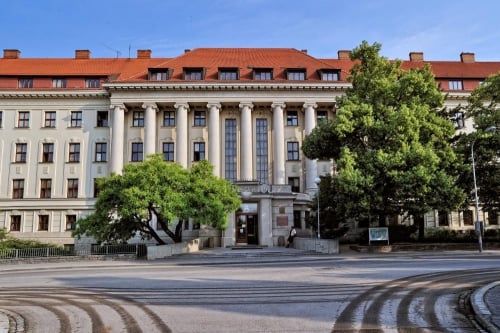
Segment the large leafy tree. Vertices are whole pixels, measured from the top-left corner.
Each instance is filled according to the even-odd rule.
[[[336,161],[338,173],[335,185],[336,195],[334,204],[341,220],[354,217],[360,220],[378,220],[378,225],[385,225],[386,216],[397,214],[420,216],[432,209],[452,210],[464,200],[464,194],[456,184],[456,176],[460,164],[449,143],[454,133],[454,126],[441,112],[443,97],[429,68],[425,66],[403,71],[400,61],[390,61],[378,55],[382,45],[375,43],[371,46],[365,41],[351,52],[351,59],[354,63],[349,79],[353,86],[337,102],[337,114],[334,120],[319,124],[305,140],[303,150],[307,158],[332,158]]]
[[[474,120],[475,131],[472,133],[460,135],[458,139],[457,150],[462,154],[465,165],[469,167],[464,169],[461,179],[461,183],[468,194],[468,203],[474,202],[474,194],[472,168],[472,158],[471,149],[473,143],[476,170],[478,193],[478,199],[484,210],[496,215],[500,210],[500,162],[499,158],[500,136],[500,73],[490,77],[480,86],[473,91],[464,110],[454,110],[454,112],[459,111],[465,111],[466,117]]]
[[[94,237],[97,241],[109,243],[124,242],[137,235],[148,239],[153,238],[159,244],[166,244],[151,223],[155,216],[160,228],[175,242],[180,242],[182,238],[182,220],[192,218],[198,222],[225,229],[227,222],[228,214],[239,207],[240,201],[235,187],[225,180],[213,176],[213,167],[206,161],[201,161],[189,170],[183,169],[180,165],[163,161],[162,155],[152,155],[146,161],[125,165],[122,175],[113,174],[106,178],[101,179],[98,185],[100,189],[94,212],[78,221],[74,236],[80,237],[85,235]],[[173,220],[178,220],[174,225]]]

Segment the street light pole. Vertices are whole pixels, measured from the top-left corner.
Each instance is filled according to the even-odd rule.
[[[320,190],[319,185],[321,181],[322,180],[318,177],[317,176],[314,180],[314,181],[317,185],[318,189],[317,187],[317,239],[320,240],[320,205],[319,201],[320,195]]]
[[[473,172],[474,191],[475,199],[475,217],[476,215],[475,229],[478,236],[479,253],[483,251],[482,237],[483,223],[479,218],[479,207],[478,196],[476,176],[475,166],[474,151],[474,146],[476,139],[472,140],[471,149],[472,168]],[[496,130],[496,126],[491,126],[487,128],[486,127],[485,132],[492,132]]]

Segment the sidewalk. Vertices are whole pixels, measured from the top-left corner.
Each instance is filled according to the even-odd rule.
[[[500,281],[498,281],[487,285],[475,291],[471,296],[471,301],[472,307],[477,319],[484,328],[489,332],[500,332]]]

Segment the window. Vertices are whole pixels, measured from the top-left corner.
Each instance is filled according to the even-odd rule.
[[[144,127],[144,112],[142,111],[134,111],[133,114],[133,119],[132,126],[135,127]]]
[[[47,128],[55,128],[56,126],[56,112],[54,111],[46,111],[44,115],[44,127]]]
[[[272,70],[268,69],[258,69],[254,70],[254,80],[272,80]]]
[[[488,224],[491,225],[498,225],[498,212],[496,211],[491,211],[493,210],[489,211],[488,212]]]
[[[24,196],[24,179],[14,179],[13,182],[13,199],[22,199]]]
[[[107,143],[96,143],[95,148],[95,161],[98,162],[103,162],[107,161]]]
[[[0,111],[0,128],[2,128],[3,122],[3,113],[4,112]]]
[[[26,163],[27,155],[27,143],[17,143],[16,146],[16,151],[15,162],[18,163]]]
[[[287,126],[298,126],[298,115],[297,111],[287,111]]]
[[[206,115],[205,111],[195,111],[194,114],[194,126],[198,126],[201,127],[206,126]]]
[[[175,112],[173,111],[164,111],[163,124],[163,126],[172,127],[176,126],[175,125]]]
[[[219,71],[219,79],[222,80],[238,80],[238,71],[235,69],[224,69]]]
[[[53,79],[52,82],[52,87],[55,88],[66,88],[66,79],[62,78],[57,78],[59,79]]]
[[[108,112],[106,111],[98,111],[97,114],[97,127],[108,127]]]
[[[463,90],[463,85],[461,80],[453,80],[449,81],[449,90]]]
[[[85,88],[99,88],[100,86],[100,80],[98,79],[86,79],[85,82]]]
[[[300,229],[301,227],[301,211],[293,211],[293,224],[295,228]]]
[[[225,122],[225,178],[233,182],[237,180],[237,133],[236,128],[237,124],[236,119],[226,119]]]
[[[77,198],[78,196],[78,190],[79,180],[77,179],[68,179],[67,196],[67,198]]]
[[[33,79],[31,78],[22,78],[18,80],[18,87],[21,88],[33,88]]]
[[[184,79],[187,80],[202,80],[203,78],[203,73],[202,69],[185,69],[184,74]]]
[[[38,227],[38,231],[48,231],[49,229],[49,216],[47,215],[39,215]]]
[[[288,180],[288,185],[292,186],[291,187],[292,192],[296,193],[300,192],[300,178],[298,177],[289,177]]]
[[[465,118],[464,113],[460,112],[457,112],[452,118],[452,120],[456,129],[461,129],[465,127]]]
[[[40,198],[44,199],[45,198],[51,198],[51,184],[52,180],[50,179],[41,179],[40,184]]]
[[[294,161],[299,160],[299,142],[287,142],[287,159],[290,161]]]
[[[65,229],[66,231],[70,231],[75,230],[76,224],[76,215],[66,215],[66,224]]]
[[[439,211],[438,214],[438,220],[439,226],[449,226],[449,216],[448,212],[444,211]]]
[[[71,162],[79,162],[80,160],[80,143],[70,143],[69,146],[69,157],[68,161]]]
[[[163,157],[165,161],[174,161],[174,143],[172,142],[164,142],[163,145]]]
[[[21,215],[13,215],[11,216],[10,231],[17,231],[17,232],[21,231]]]
[[[289,70],[287,73],[287,79],[290,80],[305,80],[305,71],[301,70]]]
[[[28,111],[18,112],[18,128],[29,128],[30,117],[30,113]]]
[[[205,143],[203,142],[195,142],[194,145],[194,152],[193,161],[200,161],[205,159]]]
[[[339,71],[331,70],[323,70],[321,73],[321,80],[326,81],[338,81],[339,79]]]
[[[327,115],[327,111],[317,111],[317,120],[318,124],[320,122],[328,119]]]
[[[169,72],[167,71],[158,71],[156,72],[152,72],[150,75],[150,80],[155,81],[164,81],[169,79]]]
[[[78,128],[82,126],[82,111],[72,111],[71,114],[70,127],[74,127]]]
[[[462,210],[463,220],[464,225],[474,225],[473,220],[473,214],[472,210],[464,210],[463,212]]]
[[[139,142],[134,142],[136,143],[132,143],[132,150],[131,161],[135,162],[142,161],[143,159],[143,143]]]
[[[52,143],[45,143],[43,144],[42,161],[44,163],[48,163],[53,162],[54,146],[54,144]]]
[[[268,124],[267,119],[256,119],[256,176],[259,181],[264,184],[268,184]]]

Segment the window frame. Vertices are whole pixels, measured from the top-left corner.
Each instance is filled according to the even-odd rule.
[[[16,143],[15,162],[16,163],[25,163],[27,162],[27,158],[28,144],[26,143]]]
[[[38,215],[38,226],[37,231],[49,231],[49,215],[45,214],[41,215]]]
[[[174,142],[163,142],[162,145],[162,149],[163,157],[164,161],[174,162],[175,160],[175,146]]]
[[[85,81],[85,88],[88,89],[93,89],[100,88],[100,79],[96,78],[86,78]]]
[[[176,120],[175,115],[175,111],[169,110],[167,110],[163,112],[163,126],[166,127],[175,127]]]
[[[300,159],[300,146],[298,141],[288,141],[287,144],[287,161],[299,161]]]
[[[79,179],[77,178],[68,178],[67,181],[67,198],[72,198],[70,199],[78,198]]]
[[[71,111],[70,116],[70,128],[80,128],[82,127],[83,119],[83,112],[81,111]]]
[[[107,142],[96,142],[95,145],[95,157],[94,161],[99,163],[102,162],[107,162]]]
[[[234,81],[239,80],[239,73],[238,69],[234,68],[220,68],[219,71],[218,76],[219,80],[224,81]]]
[[[34,82],[33,78],[19,78],[18,81],[18,88],[23,89],[32,89],[33,87],[33,82]]]
[[[203,68],[184,68],[183,72],[183,76],[184,80],[191,81],[196,81],[203,80],[204,78]]]
[[[40,199],[46,199],[51,198],[52,179],[50,178],[43,178],[41,179],[40,180]]]
[[[41,163],[53,163],[54,159],[54,143],[43,143],[42,146],[42,159]],[[50,151],[45,149],[48,148],[50,147]]]
[[[328,82],[336,81],[340,81],[340,72],[339,70],[335,70],[325,69],[320,71],[320,79],[323,81],[330,81]]]
[[[96,120],[96,127],[109,127],[109,112],[107,111],[97,111]],[[101,117],[104,115],[105,115],[105,117]]]
[[[273,73],[272,69],[259,68],[253,70],[253,79],[256,81],[268,81],[273,80]]]
[[[206,125],[206,111],[200,110],[196,111],[194,111],[193,120],[193,126],[196,127],[205,127]]]
[[[144,116],[144,111],[136,110],[137,111],[133,111],[132,118],[132,127],[144,127],[144,120],[145,114]]]
[[[69,143],[68,148],[68,163],[79,163],[80,161],[80,157],[81,147],[80,143]]]
[[[15,199],[23,199],[24,197],[24,190],[25,180],[20,178],[16,179],[13,179],[12,182],[12,187],[13,185],[12,192],[12,198]]]
[[[463,81],[461,80],[449,80],[448,84],[449,90],[453,90],[458,91],[463,90]]]
[[[75,214],[69,214],[65,215],[65,231],[72,231],[76,229],[76,221],[77,219]],[[68,227],[69,226],[71,227]]]
[[[195,162],[205,160],[206,156],[206,146],[205,142],[201,141],[197,141],[199,142],[193,142],[193,161]]]
[[[292,110],[288,110],[290,111],[286,111],[287,122],[287,126],[291,126],[295,127],[299,126],[298,113],[299,112]]]
[[[10,218],[10,222],[9,231],[12,232],[20,232],[21,230],[21,215],[11,215]]]
[[[292,186],[291,187],[291,191],[294,193],[299,193],[300,191],[300,177],[288,177],[288,185]]]
[[[306,79],[306,71],[303,69],[288,69],[286,73],[287,80],[290,81],[305,81]]]
[[[44,114],[44,128],[56,128],[56,115],[57,117],[56,111],[45,111]]]
[[[30,111],[19,111],[18,114],[17,128],[29,128],[30,126]]]
[[[52,81],[52,88],[61,89],[67,88],[67,82],[66,78],[53,78]]]
[[[143,161],[144,157],[144,149],[143,142],[132,142],[131,145],[131,162],[139,162]]]

